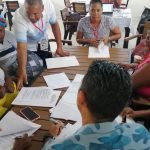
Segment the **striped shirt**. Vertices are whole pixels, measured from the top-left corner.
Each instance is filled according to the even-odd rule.
[[[12,32],[11,32],[7,30],[5,30],[5,36],[3,42],[4,43],[0,43],[0,66],[4,68],[8,68],[11,64],[15,62],[17,57],[16,45],[17,45],[15,37]]]

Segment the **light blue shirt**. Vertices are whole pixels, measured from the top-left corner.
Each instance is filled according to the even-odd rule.
[[[43,150],[150,150],[150,134],[142,125],[135,123],[128,124],[130,123],[119,124],[114,121],[115,122],[109,122],[92,124],[88,124],[82,127],[73,135],[66,139],[58,140],[53,142],[49,141],[47,142],[43,148]]]
[[[42,17],[34,24],[31,22],[27,16],[26,12],[25,5],[24,5],[18,9],[15,13],[13,20],[14,29],[17,41],[17,42],[21,42],[29,44],[28,45],[28,50],[35,51],[37,50],[38,42],[40,42],[43,38],[46,39],[48,38],[47,31],[47,27],[48,29],[49,24],[55,24],[57,21],[55,10],[53,5],[51,1],[52,0],[43,0],[44,9],[42,13]]]

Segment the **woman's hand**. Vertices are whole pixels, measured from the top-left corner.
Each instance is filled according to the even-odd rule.
[[[106,36],[101,39],[104,43],[106,45],[110,42],[109,39],[109,38],[110,37]]]
[[[90,45],[95,47],[98,48],[99,42],[99,40],[93,39],[88,39],[87,43],[91,44]]]
[[[128,117],[129,118],[135,118],[139,116],[138,114],[140,113],[137,111],[135,111],[129,107],[125,107],[123,111],[121,113],[122,118]]]

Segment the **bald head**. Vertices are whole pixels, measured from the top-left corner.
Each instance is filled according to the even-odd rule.
[[[42,16],[42,13],[44,9],[44,6],[42,0],[25,0],[25,6],[27,15],[29,19],[32,23],[36,23]]]

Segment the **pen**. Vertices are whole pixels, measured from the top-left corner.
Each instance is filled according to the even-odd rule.
[[[61,127],[64,128],[65,128],[64,124],[60,121],[56,120],[52,118],[50,118],[50,121],[54,123],[55,124],[61,124]]]
[[[122,117],[122,123],[126,123],[126,116],[124,117]]]
[[[50,121],[54,123],[55,124],[59,124],[60,122],[59,121],[52,118],[50,118]]]

